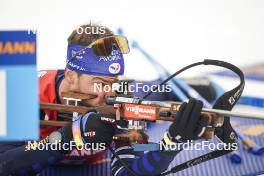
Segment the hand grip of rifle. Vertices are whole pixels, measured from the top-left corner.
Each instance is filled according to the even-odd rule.
[[[217,115],[216,113],[202,112],[201,113],[201,117],[203,118],[207,118],[208,120],[208,125],[205,130],[205,131],[202,136],[202,138],[207,139],[212,139],[214,136],[214,132],[216,127],[220,127],[223,125],[224,121],[224,116],[222,115]],[[176,115],[180,108],[181,104],[179,103],[173,103],[172,102],[171,107],[168,111],[168,108],[160,108],[159,117],[158,116],[157,120],[166,120],[173,121],[173,120],[178,117]]]

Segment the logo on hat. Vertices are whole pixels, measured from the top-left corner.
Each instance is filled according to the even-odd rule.
[[[77,59],[81,59],[84,57],[80,54],[82,54],[86,53],[84,51],[82,52],[81,53],[76,51],[72,50],[72,57],[75,57]]]
[[[109,72],[112,74],[116,74],[120,72],[121,68],[120,64],[118,63],[112,63],[109,67]]]
[[[113,50],[111,54],[108,56],[99,56],[99,61],[105,61],[103,62],[114,61],[121,60],[122,58],[122,56],[118,50]]]

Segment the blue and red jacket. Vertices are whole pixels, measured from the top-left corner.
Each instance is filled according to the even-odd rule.
[[[39,72],[39,93],[40,103],[51,103],[60,104],[58,93],[59,86],[64,76],[64,71],[62,70],[51,70],[47,71],[43,71]],[[78,163],[78,164],[85,163],[91,164],[99,160],[105,154],[106,150],[104,151],[82,150],[73,149],[73,150],[66,154],[61,157],[57,163],[69,164],[73,164]],[[48,110],[44,110],[41,112],[42,116],[41,119],[46,120],[52,120],[56,121],[58,119],[58,115],[56,111]],[[42,127],[41,126],[40,131],[41,138],[46,138],[49,134],[58,129],[55,127]]]

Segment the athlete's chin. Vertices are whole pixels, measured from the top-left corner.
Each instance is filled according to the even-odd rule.
[[[89,99],[91,100],[87,100],[82,102],[83,104],[84,105],[90,107],[94,107],[106,105],[107,104],[103,101],[102,101],[95,99]]]

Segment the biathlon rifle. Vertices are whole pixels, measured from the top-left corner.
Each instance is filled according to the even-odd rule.
[[[230,123],[230,116],[236,116],[244,118],[253,118],[264,119],[264,114],[233,112],[232,109],[239,99],[243,91],[245,83],[243,72],[235,66],[227,62],[216,60],[205,60],[201,62],[194,63],[183,68],[173,74],[159,84],[156,88],[149,92],[142,98],[134,97],[128,94],[112,97],[106,97],[106,106],[92,107],[78,106],[78,101],[92,98],[88,95],[70,92],[61,94],[67,101],[67,105],[41,103],[39,108],[53,110],[60,112],[69,113],[73,113],[73,119],[77,119],[80,114],[83,115],[90,111],[96,111],[106,117],[115,119],[116,123],[119,128],[130,130],[144,130],[146,126],[146,121],[155,122],[159,120],[168,121],[173,121],[181,105],[181,102],[167,101],[149,101],[145,99],[160,86],[165,84],[178,74],[192,67],[200,65],[211,65],[223,67],[233,71],[235,73],[240,77],[240,84],[233,89],[225,93],[220,97],[217,100],[212,108],[203,108],[201,114],[202,117],[208,118],[209,122],[202,136],[205,139],[210,139],[216,136],[224,143],[236,143],[236,136]],[[203,155],[176,166],[160,175],[165,175],[179,171],[232,152],[232,150],[216,150]],[[47,121],[43,120],[39,123],[42,125],[55,126],[59,127],[67,125],[70,122],[62,121]],[[125,134],[118,134],[114,136],[114,139],[124,139],[132,141],[136,139],[135,136],[136,133],[127,133]],[[137,175],[127,167],[125,163],[117,156],[112,148],[110,148],[112,152],[132,175]],[[74,105],[69,105],[69,101],[74,101]],[[128,125],[124,126],[124,122],[128,122]]]

